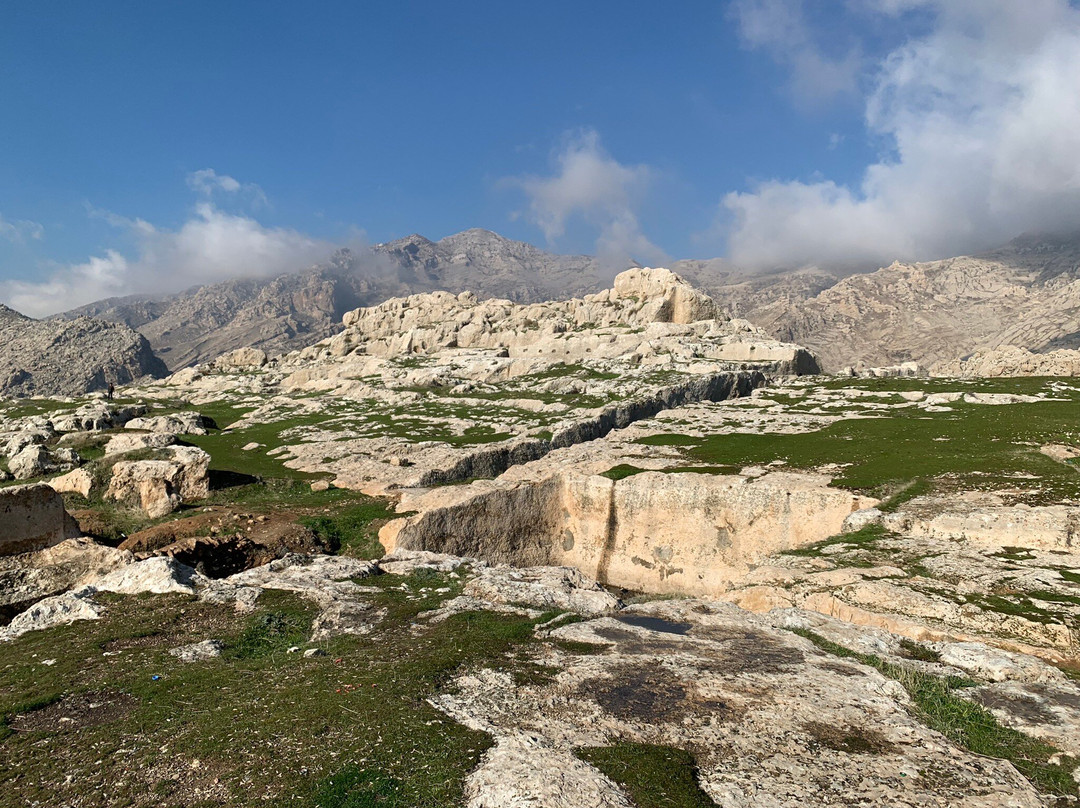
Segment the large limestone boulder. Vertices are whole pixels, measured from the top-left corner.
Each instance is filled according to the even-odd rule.
[[[615,481],[602,476],[571,473],[558,474],[535,484],[478,483],[468,487],[437,488],[408,502],[419,514],[391,521],[380,530],[379,539],[388,551],[423,550],[471,556],[493,563],[519,565],[566,564],[604,583],[643,592],[721,595],[752,568],[774,554],[812,544],[839,533],[852,513],[877,505],[879,501],[831,487],[826,475],[775,472],[756,478],[737,475],[646,472]]]
[[[35,444],[26,447],[10,458],[9,463],[9,471],[16,480],[26,480],[74,468],[79,465],[81,461],[79,455],[74,450],[65,448],[50,449],[42,445]]]
[[[88,499],[94,488],[95,478],[87,468],[79,468],[54,478],[48,482],[49,486],[58,493],[77,493]]]
[[[201,414],[190,412],[182,412],[173,414],[149,417],[134,418],[125,424],[125,428],[129,429],[160,433],[207,435],[206,422]]]
[[[52,427],[59,432],[75,432],[98,431],[120,426],[133,418],[144,414],[146,410],[145,405],[136,405],[117,407],[98,400],[85,405],[71,412],[61,414],[52,417]]]
[[[47,426],[43,426],[21,429],[8,436],[0,453],[4,456],[11,458],[30,446],[45,444],[56,434],[49,423]]]
[[[73,538],[42,550],[17,555],[0,557],[0,614],[23,610],[43,598],[53,596],[84,584],[134,560],[130,552],[99,544],[88,538]]]
[[[260,349],[251,347],[242,347],[219,356],[214,362],[215,366],[223,370],[244,370],[260,368],[266,364],[268,360],[266,352]]]
[[[106,498],[137,505],[151,518],[156,518],[176,510],[181,504],[205,498],[209,492],[208,470],[210,455],[197,447],[173,446],[164,450],[164,459],[118,462],[114,466]]]
[[[177,442],[176,434],[168,432],[151,432],[147,433],[127,433],[114,435],[105,446],[104,451],[106,456],[147,449],[160,449],[173,445]]]
[[[640,316],[654,322],[689,323],[720,317],[720,312],[711,297],[693,287],[678,275],[665,268],[635,268],[620,273],[614,280],[614,297],[618,299],[637,299],[645,302],[645,307]]]
[[[61,496],[48,485],[37,485],[14,486],[0,489],[0,555],[9,555],[27,552],[50,546],[80,535],[77,524],[65,510]]]

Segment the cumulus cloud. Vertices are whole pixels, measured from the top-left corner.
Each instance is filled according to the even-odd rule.
[[[270,277],[324,260],[333,250],[333,246],[291,229],[266,227],[251,217],[224,212],[206,200],[196,205],[193,215],[177,230],[159,228],[141,219],[129,219],[99,211],[93,213],[126,230],[136,246],[131,257],[111,248],[83,263],[55,267],[44,281],[7,281],[0,283],[0,295],[13,309],[38,317],[60,312],[103,298],[120,295],[177,292],[194,285],[218,282],[234,277]]]
[[[660,263],[665,259],[664,252],[650,242],[642,231],[638,216],[639,207],[653,178],[653,172],[644,165],[628,166],[620,163],[604,151],[597,131],[585,130],[568,136],[562,148],[553,158],[553,175],[511,178],[508,182],[522,189],[530,201],[526,217],[543,231],[549,244],[554,245],[565,233],[568,222],[578,217],[597,232],[595,247],[598,256],[607,262],[625,265],[628,259]]]
[[[231,176],[217,173],[214,169],[208,168],[189,173],[187,177],[187,186],[208,199],[219,192],[229,195],[243,195],[256,204],[267,204],[267,198],[262,188],[254,183],[242,183]]]
[[[734,19],[741,39],[748,47],[763,50],[791,70],[792,93],[798,103],[809,106],[843,95],[855,92],[862,59],[858,49],[851,49],[839,56],[830,55],[819,44],[807,20],[802,0],[734,0],[729,7],[730,16]]]
[[[27,239],[36,240],[42,240],[44,233],[44,227],[39,223],[27,220],[8,221],[0,214],[0,238],[16,244],[24,243]]]
[[[851,0],[862,13],[900,17],[917,8],[931,24],[880,60],[864,104],[868,132],[892,145],[887,156],[867,167],[857,188],[829,182],[767,181],[748,192],[727,194],[722,201],[722,215],[728,222],[728,253],[735,262],[756,268],[815,263],[854,267],[887,263],[895,259],[929,259],[990,248],[1028,230],[1076,230],[1080,225],[1080,16],[1080,10],[1066,0]]]

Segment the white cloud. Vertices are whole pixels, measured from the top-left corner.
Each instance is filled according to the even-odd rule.
[[[858,50],[849,50],[841,56],[832,56],[820,47],[806,18],[802,0],[733,0],[728,11],[736,23],[740,37],[748,47],[765,50],[777,61],[790,69],[793,95],[797,102],[803,105],[810,105],[855,92],[862,58]]]
[[[613,264],[624,264],[628,258],[650,262],[664,262],[664,252],[650,242],[642,231],[637,212],[653,178],[653,172],[644,165],[629,166],[619,163],[603,149],[597,131],[586,130],[569,136],[562,149],[554,158],[554,175],[545,177],[529,176],[509,179],[510,183],[522,189],[529,199],[528,219],[541,228],[550,245],[565,234],[568,222],[577,217],[597,231],[596,248],[598,256]]]
[[[27,220],[8,221],[0,214],[0,237],[15,244],[25,243],[26,239],[41,240],[44,234],[44,227],[39,223]]]
[[[214,169],[208,168],[189,173],[187,177],[187,183],[190,188],[209,199],[217,192],[234,195],[243,195],[256,204],[267,205],[267,198],[262,188],[254,183],[242,183],[231,176],[217,173]]]
[[[746,266],[765,267],[814,263],[853,266],[887,263],[894,259],[926,259],[985,249],[1029,230],[1077,230],[1080,221],[1080,11],[1066,0],[856,0],[866,13],[898,15],[917,7],[932,14],[930,31],[910,38],[879,62],[864,114],[869,131],[895,144],[894,153],[867,167],[858,188],[847,188],[831,182],[764,182],[748,193],[731,193],[723,198],[722,213],[730,222],[728,241],[730,258]]]
[[[235,277],[268,277],[298,269],[327,258],[334,246],[291,229],[266,227],[250,217],[223,212],[208,201],[197,204],[193,215],[177,230],[160,229],[142,219],[128,219],[99,211],[94,213],[127,230],[136,242],[135,255],[130,258],[112,249],[83,263],[56,267],[45,281],[7,281],[0,283],[0,296],[14,309],[35,317],[52,314],[110,296],[177,292],[194,285],[218,282]]]

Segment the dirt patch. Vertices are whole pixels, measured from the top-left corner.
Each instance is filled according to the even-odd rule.
[[[229,509],[216,509],[155,526],[131,535],[120,547],[141,556],[167,555],[211,578],[219,578],[268,563],[289,553],[320,553],[329,550],[313,531],[296,522],[297,515],[290,512],[257,515]]]
[[[69,695],[58,701],[39,709],[13,716],[8,725],[16,732],[69,732],[97,726],[121,719],[129,713],[139,704],[134,696],[113,691],[94,691]]]
[[[992,690],[982,690],[972,693],[972,699],[986,708],[1002,710],[1031,724],[1053,724],[1057,722],[1055,714],[1051,711],[1034,695],[1005,693]]]
[[[136,553],[150,553],[181,539],[196,536],[209,536],[213,526],[219,523],[220,515],[212,513],[201,513],[194,516],[179,519],[151,527],[133,534],[120,545],[120,549],[127,550]]]
[[[805,662],[805,656],[802,651],[767,633],[750,630],[734,630],[711,627],[695,627],[691,633],[692,637],[707,639],[721,645],[722,649],[718,654],[709,654],[712,658],[709,670],[734,674],[751,673],[778,673]]]
[[[723,721],[730,720],[735,713],[730,706],[718,700],[700,698],[693,688],[664,667],[651,664],[630,664],[618,666],[612,670],[610,678],[588,680],[581,685],[579,692],[594,701],[612,715],[623,720],[644,722],[652,724],[680,722],[687,715],[710,715]]]
[[[850,754],[881,754],[890,750],[892,746],[882,735],[871,730],[859,728],[835,726],[817,722],[811,722],[803,725],[802,729],[812,738],[811,747],[822,747]]]

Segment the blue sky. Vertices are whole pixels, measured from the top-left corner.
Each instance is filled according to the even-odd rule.
[[[1048,217],[1059,226],[1078,213],[1077,135],[1052,135],[1079,121],[1078,12],[1069,0],[734,0],[730,2],[450,3],[104,2],[9,4],[0,14],[0,299],[39,315],[109,294],[177,288],[239,274],[270,274],[317,258],[334,244],[387,241],[416,231],[433,238],[479,226],[561,251],[609,254],[613,260],[724,256],[751,268],[818,263],[869,267],[896,258],[927,258],[1002,241]]]

